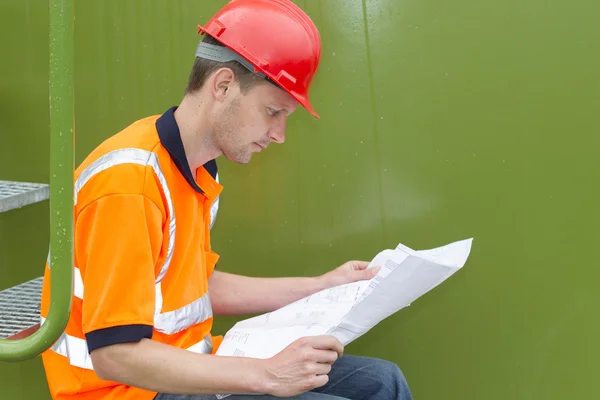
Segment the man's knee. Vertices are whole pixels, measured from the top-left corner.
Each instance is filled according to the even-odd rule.
[[[375,371],[377,371],[377,374],[390,380],[391,381],[395,382],[399,380],[404,379],[403,375],[398,365],[390,361],[378,359],[374,366]]]
[[[403,400],[408,400],[412,399],[407,381],[404,375],[398,365],[389,361],[375,358],[370,372],[379,380],[380,384],[384,387],[384,391],[394,396]]]

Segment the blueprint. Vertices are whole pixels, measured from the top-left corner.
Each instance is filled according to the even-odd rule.
[[[259,358],[270,358],[301,337],[326,334],[333,335],[346,345],[366,333],[384,319],[404,308],[443,282],[464,266],[471,251],[472,239],[467,239],[433,249],[416,251],[402,244],[393,249],[385,250],[376,255],[370,263],[368,269],[377,266],[381,267],[376,276],[371,279],[329,288],[299,300],[275,311],[241,321],[227,332],[216,354],[220,356],[235,356]]]

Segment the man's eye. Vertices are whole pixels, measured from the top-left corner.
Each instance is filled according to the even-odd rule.
[[[279,112],[279,110],[276,110],[272,108],[268,107],[267,106],[268,114],[271,116],[276,116]]]

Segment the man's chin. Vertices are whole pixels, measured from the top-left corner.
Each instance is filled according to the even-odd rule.
[[[252,155],[252,153],[248,153],[246,154],[230,155],[224,154],[225,156],[228,160],[238,164],[247,164],[251,161]]]

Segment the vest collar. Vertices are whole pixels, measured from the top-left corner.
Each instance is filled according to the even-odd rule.
[[[193,189],[212,198],[216,197],[222,189],[217,181],[218,171],[216,160],[210,160],[196,171],[195,177],[190,168],[184,149],[179,128],[175,119],[174,113],[178,106],[173,106],[157,119],[155,124],[161,144],[168,152],[180,172]]]

